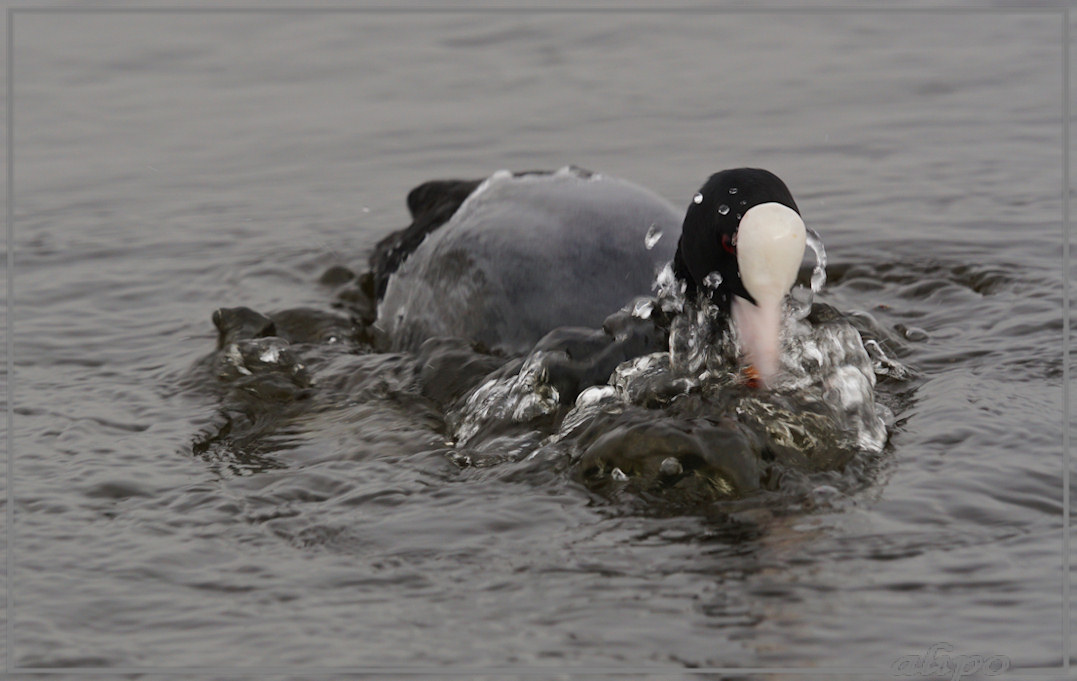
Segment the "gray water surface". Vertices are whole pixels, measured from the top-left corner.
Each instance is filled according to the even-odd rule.
[[[14,480],[9,664],[34,667],[359,666],[612,668],[765,667],[871,667],[884,674],[898,657],[948,642],[956,654],[1005,655],[1016,669],[1062,663],[1061,19],[1052,13],[603,14],[19,14],[15,19]],[[266,311],[301,306],[329,309],[330,295],[316,280],[332,264],[361,269],[374,242],[408,222],[403,196],[422,180],[569,165],[630,179],[683,207],[710,172],[741,165],[769,168],[787,181],[807,222],[824,237],[831,265],[825,302],[869,314],[901,340],[893,350],[916,376],[890,397],[898,421],[881,459],[852,469],[860,478],[737,520],[703,510],[690,513],[601,498],[562,473],[454,466],[431,407],[392,398],[393,356],[350,358],[364,401],[303,417],[247,452],[196,457],[191,444],[218,418],[215,395],[191,382],[192,366],[215,348],[214,308],[243,305]]]

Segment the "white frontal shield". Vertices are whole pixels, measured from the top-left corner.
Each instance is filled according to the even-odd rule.
[[[765,386],[772,385],[780,366],[780,336],[783,300],[795,281],[805,251],[806,231],[803,221],[797,212],[782,204],[772,202],[757,205],[748,210],[741,219],[736,238],[736,249],[740,275],[744,287],[755,300],[755,305],[737,296],[733,297],[732,314],[746,361],[755,368]]]

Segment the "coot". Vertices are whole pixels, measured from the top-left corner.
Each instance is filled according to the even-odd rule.
[[[635,297],[648,294],[658,271],[672,259],[674,272],[690,297],[705,295],[733,322],[747,362],[765,385],[779,368],[779,336],[782,300],[793,284],[804,253],[806,230],[793,197],[784,183],[770,171],[748,168],[727,169],[711,176],[691,200],[682,219],[670,203],[634,183],[573,168],[552,172],[496,173],[484,181],[432,181],[414,189],[407,198],[414,224],[379,243],[371,259],[375,288],[380,298],[376,325],[386,333],[394,349],[413,350],[431,336],[456,336],[470,339],[492,350],[513,354],[524,353],[555,327],[594,327]]]

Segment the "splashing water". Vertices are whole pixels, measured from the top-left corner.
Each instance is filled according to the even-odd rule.
[[[560,442],[568,445],[594,431],[590,424],[608,424],[610,418],[673,423],[672,432],[693,433],[693,419],[704,413],[711,429],[732,433],[743,430],[819,469],[843,465],[856,451],[877,452],[885,445],[892,414],[873,399],[876,376],[903,377],[905,369],[896,361],[886,356],[876,341],[865,342],[849,317],[813,299],[826,283],[826,254],[818,234],[809,229],[808,241],[816,260],[805,297],[790,296],[782,322],[782,371],[768,391],[746,386],[738,330],[706,294],[722,282],[717,271],[706,277],[699,297],[686,299],[686,284],[676,277],[669,262],[655,275],[655,297],[636,299],[621,312],[668,329],[668,348],[623,361],[601,384],[583,384],[571,408],[560,405],[558,389],[550,383],[548,350],[532,352],[516,375],[489,380],[473,392],[457,414],[456,439],[461,447],[507,424],[549,428],[528,443],[535,455],[541,446]],[[668,476],[687,475],[685,464],[659,445],[654,469]],[[630,478],[634,473],[623,467],[617,471]]]
[[[220,353],[220,369],[222,376],[237,375],[249,376],[260,373],[281,372],[298,377],[306,369],[291,349],[289,343],[281,338],[271,336],[254,339],[246,339],[231,343]]]
[[[705,289],[712,291],[716,289],[721,285],[723,278],[719,271],[713,271],[705,276],[702,283]]]
[[[640,298],[633,304],[632,313],[633,316],[641,319],[646,319],[650,318],[654,310],[654,301],[648,298]]]
[[[581,426],[587,424],[599,413],[613,414],[623,410],[625,403],[618,393],[616,388],[610,385],[593,386],[581,392],[578,396],[574,406],[566,415],[562,422],[558,433],[553,436],[552,440],[556,441],[572,434]]]
[[[807,231],[806,245],[813,251],[815,261],[810,280],[810,289],[800,286],[794,287],[789,296],[789,308],[793,317],[797,320],[804,320],[811,311],[815,297],[822,289],[826,282],[826,267],[827,261],[825,249],[821,238],[815,230],[808,226]]]
[[[678,280],[674,273],[671,263],[667,263],[659,270],[652,288],[655,292],[659,307],[666,313],[678,313],[683,309],[686,289],[685,282]]]
[[[823,406],[840,431],[851,437],[850,445],[862,450],[879,452],[886,442],[888,413],[875,402],[876,367],[858,331],[845,319],[837,317],[828,321],[811,324],[798,320],[792,320],[782,356],[783,374],[779,387],[784,391],[797,394],[803,402]]]
[[[865,349],[872,361],[873,369],[875,374],[881,376],[890,376],[898,379],[902,379],[908,376],[908,370],[901,364],[887,355],[877,340],[869,340],[864,343]]]
[[[806,242],[815,254],[816,262],[811,279],[811,289],[816,295],[826,283],[826,271],[827,259],[823,242],[820,236],[814,229],[807,227],[807,238]]]
[[[466,445],[493,422],[521,424],[554,412],[559,404],[558,388],[548,384],[545,366],[545,353],[541,351],[532,353],[514,376],[489,380],[474,391],[456,417],[455,438],[458,445]]]
[[[803,418],[796,411],[810,411],[827,416],[828,426],[848,436],[848,446],[868,451],[880,451],[887,438],[886,424],[892,417],[886,408],[874,402],[875,376],[906,377],[909,372],[897,361],[887,356],[878,342],[863,339],[850,321],[827,306],[818,309],[832,311],[809,318],[816,306],[813,300],[825,285],[827,258],[820,234],[809,228],[806,242],[816,258],[810,280],[810,288],[800,287],[790,294],[781,332],[783,372],[771,393],[792,396],[798,409],[769,416],[796,426]],[[694,301],[685,301],[683,285],[678,288],[671,267],[661,270],[655,284],[660,309],[677,312],[671,321],[668,359],[663,368],[678,378],[685,394],[694,389],[721,390],[739,383],[739,340],[736,328],[704,297]],[[664,370],[655,355],[620,366],[610,380],[622,398],[640,404],[638,383]],[[748,397],[748,402],[767,403],[766,392]]]
[[[647,250],[652,250],[664,234],[657,224],[651,224],[647,231],[644,239],[644,243]]]
[[[735,369],[736,347],[736,338],[726,318],[717,307],[705,299],[686,302],[681,313],[672,320],[670,328],[669,357],[672,370],[682,376],[703,379],[703,372],[727,372]]]

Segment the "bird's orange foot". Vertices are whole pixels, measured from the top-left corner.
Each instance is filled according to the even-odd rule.
[[[760,374],[753,365],[748,365],[743,368],[742,373],[744,379],[744,383],[751,388],[762,388],[762,378]]]

